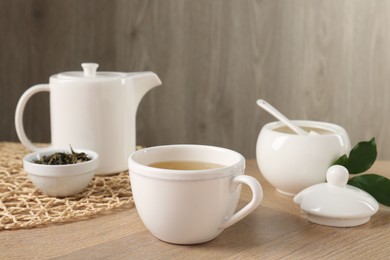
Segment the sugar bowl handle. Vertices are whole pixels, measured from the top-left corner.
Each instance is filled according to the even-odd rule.
[[[231,226],[239,221],[249,214],[258,207],[263,197],[263,191],[261,186],[257,180],[251,176],[244,175],[241,175],[233,177],[232,182],[237,185],[242,183],[248,185],[252,191],[252,200],[243,208],[237,212],[223,223],[219,228],[224,229]]]
[[[22,96],[20,98],[17,105],[15,115],[15,126],[17,134],[22,144],[28,149],[32,151],[38,151],[44,149],[36,146],[32,144],[32,143],[27,137],[24,129],[23,120],[23,116],[25,107],[29,99],[35,94],[39,92],[50,92],[50,85],[48,84],[40,84],[29,88],[28,90],[24,92]]]

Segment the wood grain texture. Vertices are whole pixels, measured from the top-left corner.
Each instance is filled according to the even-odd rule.
[[[147,146],[176,143],[199,143],[223,146],[239,151],[249,158],[255,158],[255,142],[262,125],[274,119],[255,105],[256,98],[264,98],[293,119],[307,119],[331,122],[344,126],[350,135],[353,144],[376,136],[380,159],[390,159],[390,122],[387,114],[390,110],[390,35],[388,31],[390,24],[390,2],[370,0],[321,1],[297,0],[241,0],[181,0],[145,0],[81,1],[71,0],[57,1],[41,0],[27,1],[1,0],[0,5],[0,120],[0,140],[17,140],[13,122],[14,111],[19,97],[27,88],[35,84],[47,82],[50,75],[67,70],[80,70],[80,62],[94,61],[100,64],[100,70],[133,71],[153,70],[163,80],[163,87],[155,89],[146,95],[139,107],[137,121],[137,142]],[[35,141],[49,141],[50,137],[48,95],[41,94],[28,104],[25,119],[28,135]]]
[[[258,170],[255,160],[248,160],[246,174],[253,176],[261,182],[264,190],[264,198],[261,204],[256,210],[236,224],[226,229],[215,239],[207,243],[189,246],[168,244],[157,239],[148,231],[141,221],[135,208],[118,211],[87,220],[65,224],[55,224],[44,227],[25,230],[0,231],[0,259],[46,259],[50,258],[71,259],[211,259],[388,259],[390,252],[389,244],[390,234],[390,208],[383,207],[374,215],[368,223],[357,227],[345,228],[333,228],[310,223],[300,212],[299,207],[293,203],[292,198],[279,193],[264,180]],[[390,161],[377,161],[373,168],[374,171],[390,178]],[[243,186],[239,206],[244,206],[251,198],[251,192],[247,186]]]

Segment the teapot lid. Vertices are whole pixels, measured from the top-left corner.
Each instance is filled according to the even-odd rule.
[[[82,63],[81,65],[83,69],[83,71],[72,71],[60,73],[51,77],[61,80],[98,80],[113,79],[122,78],[127,76],[127,73],[115,72],[97,72],[97,69],[99,65],[96,63]]]
[[[334,165],[329,168],[326,175],[327,183],[316,184],[303,190],[294,197],[294,202],[300,205],[302,211],[308,214],[309,221],[319,224],[330,226],[343,227],[354,226],[363,224],[369,221],[370,217],[376,213],[379,208],[378,202],[369,194],[362,190],[347,184],[349,175],[348,171],[345,167],[338,165]]]

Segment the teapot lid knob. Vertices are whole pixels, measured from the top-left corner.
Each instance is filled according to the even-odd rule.
[[[82,63],[81,65],[83,69],[84,73],[84,76],[87,77],[92,77],[96,76],[96,71],[99,65],[96,63]]]
[[[332,185],[340,187],[346,187],[348,180],[349,176],[349,172],[348,171],[344,166],[338,165],[332,165],[328,170],[326,176],[327,182]]]

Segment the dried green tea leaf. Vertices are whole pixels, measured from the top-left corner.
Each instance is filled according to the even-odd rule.
[[[82,152],[78,153],[73,150],[70,146],[71,153],[62,152],[58,152],[50,155],[42,156],[42,158],[33,161],[33,162],[38,164],[53,165],[59,165],[74,164],[83,162],[91,160],[86,153]]]

